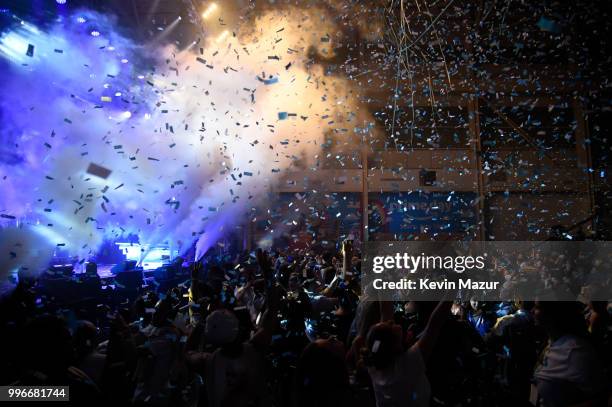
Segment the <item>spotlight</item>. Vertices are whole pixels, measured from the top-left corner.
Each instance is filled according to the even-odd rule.
[[[157,35],[153,40],[154,41],[158,41],[164,38],[175,29],[182,19],[179,15],[174,21],[164,28],[158,27],[158,31],[160,29],[162,32]]]
[[[209,18],[213,12],[214,13],[217,9],[218,7],[216,3],[211,3],[207,8],[202,14],[202,18],[205,19]]]
[[[225,30],[217,37],[215,41],[218,43],[220,43],[224,41],[228,36],[229,35],[229,31],[227,30]]]
[[[23,63],[27,59],[34,57],[34,43],[40,42],[40,37],[34,34],[30,30],[24,29],[28,26],[22,25],[22,28],[15,31],[10,31],[0,35],[0,57],[6,58],[14,63]]]
[[[96,30],[92,30],[90,34],[92,35],[90,36],[96,37],[100,36],[100,32]]]
[[[67,3],[67,0],[56,0],[56,3],[60,5],[63,5]]]
[[[78,23],[85,23],[86,21],[87,20],[83,17],[78,17],[77,20]]]

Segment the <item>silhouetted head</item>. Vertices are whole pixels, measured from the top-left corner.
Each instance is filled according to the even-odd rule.
[[[572,334],[582,336],[586,335],[587,331],[587,327],[585,319],[582,312],[583,306],[579,303],[575,302],[553,301],[536,301],[533,311],[535,322],[546,330],[551,338],[557,338],[567,334]]]
[[[402,351],[402,341],[403,337],[401,325],[394,324],[392,321],[378,323],[371,327],[366,339],[366,344],[367,348],[365,351],[364,358],[366,365],[379,369],[383,369],[391,365],[395,359]]]
[[[320,339],[308,344],[301,354],[298,364],[297,375],[297,384],[300,406],[339,406],[345,397],[349,384],[348,371],[345,364],[345,351],[343,343],[333,338],[328,339]]]
[[[24,366],[30,369],[42,372],[51,376],[64,373],[71,364],[73,360],[74,354],[71,335],[64,320],[56,316],[50,315],[42,315],[31,321],[25,326],[20,344]]]

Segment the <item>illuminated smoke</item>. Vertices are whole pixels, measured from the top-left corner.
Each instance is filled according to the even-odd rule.
[[[184,251],[198,238],[198,255],[214,244],[221,235],[248,218],[249,208],[256,206],[282,174],[299,163],[303,169],[318,152],[324,133],[339,127],[352,127],[355,105],[348,82],[324,74],[319,66],[306,67],[306,49],[319,45],[323,34],[334,28],[313,18],[317,10],[282,13],[273,12],[259,17],[248,31],[215,35],[183,52],[172,47],[142,48],[111,30],[116,23],[110,17],[83,10],[46,32],[18,27],[2,35],[11,36],[14,55],[0,52],[2,68],[6,77],[2,84],[3,131],[8,140],[0,158],[0,176],[4,193],[0,199],[0,213],[17,218],[2,219],[7,227],[14,228],[18,219],[29,226],[18,234],[2,232],[6,246],[39,244],[42,240],[84,258],[92,254],[105,238],[117,238],[133,232],[144,245],[172,241]],[[6,272],[29,262],[27,254],[0,265]],[[85,172],[91,163],[112,171],[106,179]],[[35,44],[34,57],[20,55],[22,45]],[[94,29],[101,35],[94,37],[89,34]]]

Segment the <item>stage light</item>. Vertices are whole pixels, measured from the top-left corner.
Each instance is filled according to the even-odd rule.
[[[183,57],[190,52],[190,51],[197,43],[198,42],[194,41],[191,43],[186,47],[180,51],[178,55],[182,57]]]
[[[6,50],[7,54],[9,51],[16,54],[23,54],[27,51],[27,47],[28,43],[24,38],[14,33],[9,33],[0,39],[0,47],[2,47]]]
[[[137,243],[117,242],[114,244],[117,245],[126,258],[126,260],[136,261],[142,266],[144,270],[153,270],[172,260],[178,255],[178,251],[176,249],[172,250],[170,247],[163,245],[157,245],[153,246],[148,244],[141,245]]]
[[[100,32],[96,30],[92,30],[90,34],[92,35],[90,36],[96,37],[100,36]]]
[[[87,20],[83,17],[78,17],[77,20],[78,23],[85,23],[86,21]]]
[[[127,119],[131,118],[132,114],[130,111],[126,111],[122,113],[121,116],[122,119]]]
[[[224,41],[228,36],[229,35],[229,31],[228,30],[224,30],[216,39],[215,42],[220,43]]]
[[[217,9],[218,7],[216,3],[211,3],[207,8],[202,14],[202,18],[204,19],[208,19]]]
[[[67,3],[67,0],[56,0],[56,3],[60,5],[63,5]]]
[[[27,38],[31,36],[21,29],[19,33],[15,32],[9,32],[2,36],[0,36],[0,55],[1,55],[15,63],[22,63],[26,61],[28,49],[28,45],[32,43],[32,40]]]
[[[174,21],[164,28],[160,29],[163,31],[158,35],[151,41],[155,42],[159,41],[164,38],[174,30],[180,22],[182,17],[178,16]],[[162,27],[158,27],[158,29],[160,28]]]

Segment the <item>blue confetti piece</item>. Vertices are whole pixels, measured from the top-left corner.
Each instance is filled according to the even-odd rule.
[[[556,22],[545,17],[540,17],[539,21],[538,21],[537,25],[542,31],[546,31],[554,33],[559,33],[561,30],[561,28]]]

